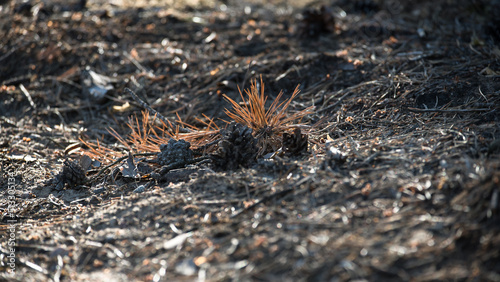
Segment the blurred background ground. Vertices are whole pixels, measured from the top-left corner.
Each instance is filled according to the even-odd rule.
[[[151,281],[196,280],[329,280],[500,281],[500,242],[498,200],[500,187],[499,68],[499,1],[127,1],[33,1],[2,1],[0,15],[0,156],[2,172],[0,210],[2,218],[0,245],[2,278],[23,281],[67,280]],[[107,129],[112,128],[125,137],[130,131],[126,124],[128,118],[142,110],[123,89],[130,87],[167,118],[181,117],[184,121],[201,127],[202,113],[222,127],[229,106],[222,93],[240,102],[237,87],[244,88],[261,75],[271,102],[281,89],[288,98],[299,82],[301,93],[290,106],[291,113],[315,105],[315,112],[303,119],[307,125],[322,124],[307,132],[310,148],[303,155],[261,159],[253,166],[217,172],[208,162],[180,169],[161,182],[148,178],[130,180],[108,171],[85,185],[57,190],[51,182],[67,160],[77,158],[67,150],[68,145],[97,140],[121,155],[127,153]],[[17,220],[15,276],[9,275],[9,220],[13,214]],[[15,202],[8,202],[9,188],[14,187]],[[147,187],[143,193],[132,192],[142,185]],[[94,177],[100,169],[92,169],[87,176]],[[9,175],[14,175],[14,186],[9,185]]]

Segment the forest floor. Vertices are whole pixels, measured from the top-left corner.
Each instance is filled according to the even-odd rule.
[[[0,269],[0,279],[23,281],[186,281],[275,281],[279,279],[306,281],[500,281],[500,1],[491,1],[357,1],[220,1],[216,0],[154,1],[2,1],[0,8]],[[266,109],[275,101],[292,101],[269,112],[270,116],[284,115],[274,126],[259,127],[245,118],[238,121],[249,127],[225,123],[233,119],[226,112],[251,107],[237,92],[252,87],[257,91],[265,86]],[[128,87],[172,124],[165,124],[127,91]],[[297,84],[301,92],[291,99]]]

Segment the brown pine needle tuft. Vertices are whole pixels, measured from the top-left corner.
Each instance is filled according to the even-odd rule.
[[[226,95],[223,96],[232,106],[232,110],[225,109],[226,114],[232,119],[239,123],[247,126],[253,129],[254,135],[258,140],[259,151],[257,155],[261,156],[267,153],[277,150],[281,144],[280,136],[288,129],[299,126],[299,124],[295,124],[296,121],[301,119],[305,116],[312,113],[314,107],[309,107],[303,110],[288,115],[287,110],[290,105],[292,100],[299,94],[299,84],[294,90],[291,97],[280,103],[283,92],[281,90],[275,100],[271,103],[270,107],[266,110],[265,105],[267,98],[264,93],[264,84],[261,75],[260,80],[261,87],[259,92],[256,79],[252,81],[250,89],[245,89],[248,99],[245,98],[239,87],[238,88],[242,101],[245,106],[242,106],[230,98]]]
[[[287,116],[287,110],[291,102],[300,92],[298,84],[290,98],[280,103],[280,101],[284,91],[280,91],[278,95],[266,111],[265,106],[267,99],[264,93],[264,84],[261,76],[260,81],[261,88],[259,93],[256,80],[252,80],[250,89],[244,89],[248,97],[246,100],[238,86],[238,88],[242,101],[245,106],[242,106],[224,94],[224,98],[232,105],[232,110],[225,109],[226,114],[238,123],[245,125],[253,129],[257,137],[265,133],[270,134],[272,133],[280,135],[286,130],[297,125],[292,123],[302,118],[307,115],[312,113],[313,107],[309,107],[300,111]]]
[[[107,162],[111,162],[116,158],[120,157],[120,153],[113,150],[105,147],[100,144],[99,140],[98,140],[94,143],[90,141],[86,141],[81,138],[80,136],[79,140],[90,149],[86,150],[85,149],[85,154],[92,158],[106,161]]]
[[[137,153],[143,153],[160,152],[160,144],[167,144],[172,137],[177,140],[182,139],[190,143],[194,149],[214,140],[219,133],[219,129],[215,124],[213,120],[204,115],[205,121],[198,119],[197,120],[206,127],[202,129],[188,124],[182,121],[179,116],[174,128],[171,123],[167,123],[160,119],[161,125],[155,125],[156,115],[151,118],[148,111],[143,111],[141,120],[136,115],[129,117],[127,124],[131,131],[127,138],[122,137],[115,129],[109,127],[108,132],[112,135],[123,145],[130,151]],[[88,152],[92,157],[101,159],[110,162],[120,153],[107,148],[99,144],[99,140],[95,143],[79,139],[89,148]],[[191,131],[182,133],[179,129],[180,125],[187,127]]]

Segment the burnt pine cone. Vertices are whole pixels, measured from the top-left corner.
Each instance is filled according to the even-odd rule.
[[[60,190],[64,188],[64,184],[67,183],[69,187],[73,187],[84,183],[86,179],[86,170],[81,165],[79,161],[75,160],[71,161],[65,159],[63,169],[56,177],[56,190]]]
[[[212,159],[215,167],[223,170],[230,169],[236,169],[240,166],[247,167],[255,161],[257,155],[258,149],[256,145],[257,141],[252,134],[252,129],[246,126],[236,123],[231,123],[222,133],[222,140],[219,141],[217,150],[212,155]]]
[[[283,135],[282,144],[283,152],[287,155],[298,155],[302,153],[303,152],[307,151],[308,145],[308,137],[306,134],[302,134],[300,129],[296,128],[293,133],[284,133]]]

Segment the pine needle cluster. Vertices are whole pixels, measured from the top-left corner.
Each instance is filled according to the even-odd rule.
[[[228,117],[236,122],[251,128],[258,143],[258,156],[277,150],[281,145],[281,136],[287,131],[301,125],[296,123],[305,116],[312,113],[313,107],[309,107],[303,110],[290,114],[287,111],[292,101],[300,93],[298,84],[290,97],[280,102],[284,91],[280,91],[275,99],[266,110],[267,97],[264,92],[264,84],[261,76],[259,88],[256,79],[251,82],[250,88],[243,91],[246,95],[238,88],[242,103],[238,103],[224,94],[223,96],[233,108],[224,110]],[[140,120],[137,116],[130,117],[127,124],[131,131],[128,138],[124,138],[112,128],[108,130],[118,141],[130,151],[138,153],[159,152],[160,144],[167,144],[170,139],[189,141],[194,148],[200,147],[220,138],[220,129],[213,120],[203,114],[205,120],[197,119],[204,125],[203,129],[183,122],[178,115],[178,120],[171,123],[157,118],[156,114],[151,117],[149,111],[145,109]],[[104,147],[98,141],[95,143],[81,140],[86,146],[90,148],[88,152],[91,157],[99,157],[110,162],[120,154]]]
[[[253,80],[249,89],[243,90],[248,98],[245,98],[240,88],[238,87],[243,106],[238,103],[224,94],[224,98],[232,105],[232,110],[225,109],[226,114],[236,122],[247,126],[254,130],[254,136],[259,140],[259,155],[265,154],[269,151],[276,150],[279,145],[281,136],[285,131],[298,126],[295,122],[301,119],[305,116],[312,113],[314,107],[309,107],[305,109],[288,115],[287,111],[292,101],[300,92],[298,84],[289,98],[281,102],[280,101],[283,95],[283,91],[280,91],[276,98],[267,110],[265,106],[267,98],[264,92],[264,84],[261,76],[260,81],[260,92],[257,84],[257,80]]]

